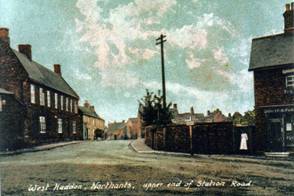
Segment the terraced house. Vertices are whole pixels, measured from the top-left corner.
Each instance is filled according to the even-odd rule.
[[[81,129],[83,130],[83,139],[85,140],[89,139],[90,140],[94,140],[100,138],[104,138],[105,122],[105,120],[103,119],[96,113],[95,108],[93,105],[89,105],[91,104],[87,101],[86,100],[83,106],[79,106],[79,113],[81,117],[82,125]]]
[[[80,119],[78,113],[78,105],[79,97],[62,76],[60,64],[54,64],[54,72],[44,66],[36,62],[32,58],[32,54],[31,45],[18,45],[18,51],[10,48],[9,30],[6,28],[0,28],[0,88],[20,103],[18,107],[23,107],[24,113],[23,122],[18,123],[22,126],[14,138],[18,138],[18,142],[22,141],[25,144],[33,144],[45,142],[52,142],[65,140],[80,139],[82,135],[80,128]],[[5,133],[15,132],[15,127],[9,124],[0,123],[0,128],[1,134],[6,135]],[[3,114],[0,120],[3,122],[4,114],[6,119],[15,117],[13,113],[5,113],[5,107],[9,106],[6,104],[2,109]],[[10,143],[17,142],[12,139],[4,143]]]

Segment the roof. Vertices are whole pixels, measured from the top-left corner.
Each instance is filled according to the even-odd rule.
[[[61,76],[34,61],[30,61],[26,56],[19,52],[15,50],[13,50],[14,53],[18,59],[21,63],[28,74],[30,79],[36,82],[44,85],[51,88],[66,94],[76,98],[80,98],[77,94]]]
[[[83,115],[92,116],[90,117],[98,118],[103,120],[95,111],[91,110],[91,108],[86,107],[82,106],[79,106],[79,109]]]
[[[6,90],[2,88],[0,88],[0,94],[14,94],[14,93]]]
[[[127,127],[126,128],[126,123],[124,122],[115,122],[113,123],[109,123],[108,128],[108,132],[112,132],[122,129],[126,129]]]
[[[140,118],[130,118],[127,120],[133,122],[131,123],[135,123],[140,120],[138,119]]]
[[[294,34],[277,34],[275,35],[263,37],[252,39],[252,45],[250,61],[249,70],[251,71],[256,69],[265,68],[270,68],[276,66],[294,64]]]

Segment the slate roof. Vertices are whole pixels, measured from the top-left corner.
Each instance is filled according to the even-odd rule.
[[[85,115],[100,119],[104,120],[96,113],[96,112],[91,110],[90,108],[82,106],[79,106],[79,109],[83,115]]]
[[[2,88],[0,88],[0,94],[14,94],[14,93],[6,90]]]
[[[108,128],[108,132],[114,132],[121,129],[125,130],[127,129],[126,124],[125,122],[116,122],[112,123],[109,123]]]
[[[251,71],[257,69],[266,68],[270,68],[276,66],[291,64],[294,64],[294,34],[278,34],[266,37],[256,38],[252,40],[252,46],[250,60],[249,71]]]
[[[36,82],[44,85],[51,88],[66,94],[76,98],[80,98],[77,94],[69,85],[64,79],[54,72],[47,68],[34,61],[30,61],[26,56],[19,52],[15,50],[13,50],[14,53],[28,74],[30,79]]]

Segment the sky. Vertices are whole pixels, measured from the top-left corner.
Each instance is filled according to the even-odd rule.
[[[292,0],[151,0],[23,0],[0,0],[0,26],[10,28],[11,47],[16,49],[18,44],[32,44],[32,59],[51,69],[55,63],[61,64],[63,77],[80,96],[80,104],[87,100],[94,105],[97,113],[107,121],[121,120],[137,116],[138,102],[144,95],[147,88],[156,93],[161,87],[161,70],[160,47],[155,45],[155,40],[161,33],[167,35],[167,41],[165,45],[165,61],[167,93],[168,102],[177,103],[180,112],[188,111],[192,105],[195,111],[204,113],[208,110],[221,109],[225,114],[237,111],[242,112],[254,109],[253,73],[248,71],[251,43],[252,38],[283,32],[283,15],[285,4]]]

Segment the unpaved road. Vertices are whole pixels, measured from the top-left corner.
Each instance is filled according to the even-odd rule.
[[[0,157],[0,163],[1,191],[2,195],[181,195],[185,194],[190,195],[221,195],[225,194],[236,195],[294,195],[294,162],[283,160],[269,160],[254,158],[245,158],[233,156],[220,156],[220,155],[185,157],[136,153],[128,147],[129,141],[86,141],[81,143],[45,151]]]

